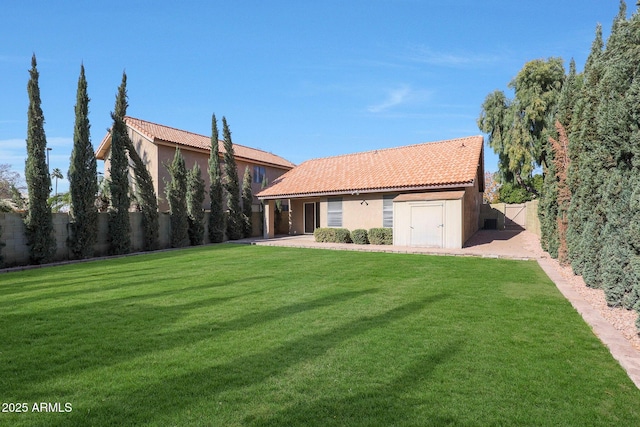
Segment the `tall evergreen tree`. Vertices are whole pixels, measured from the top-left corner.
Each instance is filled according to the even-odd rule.
[[[209,240],[213,243],[219,243],[223,241],[224,237],[225,228],[223,188],[220,164],[219,149],[219,135],[217,125],[217,120],[214,113],[212,116],[212,130],[210,155],[208,163],[208,170],[210,181],[210,189],[209,193],[211,206],[208,227]]]
[[[166,196],[169,204],[171,229],[171,246],[175,248],[189,245],[187,205],[187,171],[184,158],[181,153],[179,148],[176,148],[174,158],[171,164],[166,166],[172,179],[166,185]]]
[[[142,215],[142,224],[144,236],[143,241],[143,249],[149,251],[158,249],[159,245],[159,222],[157,198],[155,193],[153,180],[144,162],[141,158],[127,134],[126,139],[127,150],[132,161],[133,165],[133,169],[136,185],[136,195]]]
[[[205,196],[205,185],[200,168],[196,161],[193,168],[188,172],[187,179],[187,189],[188,225],[188,232],[191,245],[202,245],[204,237],[204,215],[203,204]]]
[[[253,225],[252,220],[253,213],[252,208],[253,199],[252,188],[252,177],[248,166],[246,166],[243,178],[242,190],[242,194],[243,224],[243,233],[244,237],[250,237],[252,234]]]
[[[570,158],[567,182],[572,196],[568,210],[567,244],[570,263],[575,273],[585,276],[585,268],[589,270],[587,274],[592,280],[585,280],[589,286],[596,287],[600,286],[594,279],[599,276],[598,269],[600,264],[592,262],[590,257],[599,252],[599,244],[600,224],[602,220],[602,210],[595,193],[598,164],[593,152],[598,143],[595,124],[596,109],[600,102],[597,88],[604,72],[602,58],[604,44],[602,34],[602,27],[598,24],[590,54],[586,62],[583,74],[583,84],[578,93],[569,138],[569,154]]]
[[[640,54],[637,50],[640,39],[637,35],[640,30],[640,19],[636,14],[631,21],[626,19],[626,6],[622,2],[603,56],[606,69],[600,82],[599,91],[601,100],[596,117],[596,125],[600,140],[597,153],[600,167],[601,184],[599,193],[603,204],[607,209],[602,231],[602,251],[599,258],[601,277],[608,305],[622,305],[627,308],[632,308],[635,304],[638,296],[634,291],[634,284],[637,280],[630,262],[634,253],[629,237],[631,193],[632,176],[639,172],[634,166],[640,159],[634,159],[635,148],[632,143],[637,124],[634,120],[640,113],[638,102],[634,99],[638,94],[638,79],[640,79]]]
[[[25,225],[31,262],[37,264],[47,263],[52,260],[55,253],[56,242],[53,233],[53,221],[50,207],[48,203],[48,197],[51,190],[51,181],[46,160],[46,147],[47,143],[44,128],[44,117],[41,107],[39,84],[39,76],[35,53],[32,57],[32,66],[30,70],[30,79],[27,86],[29,98],[28,118],[27,155],[25,174],[28,189],[29,207],[28,213],[25,219]]]
[[[225,151],[224,156],[224,187],[226,194],[227,207],[228,211],[227,226],[227,237],[231,240],[236,240],[242,238],[243,234],[243,229],[242,212],[240,204],[240,187],[231,134],[225,117],[222,118],[223,128],[224,147]]]
[[[71,206],[71,234],[68,244],[75,258],[87,258],[94,255],[94,246],[97,240],[98,215],[95,201],[98,190],[97,164],[90,136],[89,110],[88,105],[90,100],[87,93],[87,84],[84,67],[82,64],[78,83],[75,112],[74,143],[71,158],[71,162],[68,174],[70,184]]]
[[[109,186],[111,197],[108,226],[109,232],[110,254],[124,254],[129,253],[131,249],[129,209],[130,205],[128,173],[129,175],[129,164],[127,154],[127,146],[128,134],[124,119],[127,107],[126,75],[123,71],[121,84],[118,89],[114,111],[111,115],[113,122],[111,133],[110,177]]]
[[[559,257],[559,249],[562,245],[562,263],[567,263],[566,238],[568,200],[571,198],[566,184],[568,159],[568,129],[570,132],[574,108],[580,87],[580,80],[577,75],[575,62],[572,58],[569,73],[566,77],[559,95],[555,117],[556,122],[554,131],[550,133],[547,149],[543,189],[538,207],[538,211],[541,229],[541,246],[554,258]],[[558,228],[562,226],[562,233]]]

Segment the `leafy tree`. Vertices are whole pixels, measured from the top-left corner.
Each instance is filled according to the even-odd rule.
[[[131,251],[129,209],[130,205],[128,172],[129,164],[127,154],[127,146],[128,134],[124,119],[128,105],[126,89],[127,74],[123,72],[122,80],[116,99],[115,110],[111,115],[113,122],[111,133],[110,175],[109,188],[111,196],[108,225],[109,230],[110,254],[125,254]]]
[[[252,178],[248,165],[245,169],[243,178],[242,193],[243,224],[243,233],[244,237],[250,237],[252,234],[252,204],[253,200],[252,189]]]
[[[179,148],[176,148],[174,158],[171,164],[166,165],[171,177],[171,181],[166,184],[166,195],[169,205],[171,229],[171,248],[183,247],[189,245],[187,205],[187,171],[184,159]]]
[[[71,214],[71,235],[68,242],[71,251],[76,258],[87,258],[94,255],[94,245],[97,240],[97,231],[98,219],[95,199],[98,192],[97,173],[97,164],[90,138],[90,124],[88,115],[89,111],[88,106],[90,100],[87,93],[87,84],[84,67],[81,65],[77,91],[75,110],[74,142],[68,176],[70,184],[69,194],[70,198],[70,203],[73,207]]]
[[[205,185],[200,168],[197,161],[188,173],[187,178],[187,190],[188,226],[188,232],[191,245],[202,245],[204,237],[204,211],[202,207],[205,196]]]
[[[105,213],[109,212],[110,202],[111,198],[110,191],[110,179],[101,177],[98,183],[98,193],[95,199],[95,205],[98,210],[98,212]]]
[[[30,79],[28,83],[29,105],[28,116],[27,157],[25,169],[25,175],[28,188],[29,208],[25,223],[28,244],[30,252],[31,263],[40,264],[50,262],[55,254],[55,238],[53,234],[53,221],[50,207],[47,201],[51,188],[51,181],[46,161],[46,147],[47,143],[44,128],[44,117],[41,107],[40,93],[38,81],[39,76],[35,54],[32,57],[32,66],[30,70]]]
[[[498,202],[500,185],[498,181],[497,173],[488,171],[484,173],[485,190],[483,196],[483,201],[490,204]]]
[[[153,180],[144,162],[141,158],[127,133],[126,138],[126,144],[129,157],[132,161],[133,165],[133,169],[136,185],[136,196],[140,210],[142,214],[142,224],[144,236],[143,243],[143,249],[146,251],[156,250],[159,246],[159,228],[158,205]]]
[[[223,133],[225,153],[224,154],[224,187],[226,195],[227,207],[229,212],[227,222],[227,237],[231,240],[236,240],[242,238],[243,234],[243,227],[242,212],[240,204],[240,192],[239,179],[235,159],[233,145],[229,128],[225,117],[223,117]]]
[[[13,188],[19,189],[23,189],[24,187],[20,185],[21,178],[19,173],[11,170],[11,164],[0,164],[0,199],[11,199],[14,193]]]
[[[502,91],[496,91],[488,95],[483,104],[481,114],[477,122],[480,130],[489,135],[489,144],[499,156],[499,167],[503,184],[514,183],[536,196],[540,193],[528,184],[527,180],[532,174],[535,168],[545,163],[546,145],[546,132],[550,127],[549,118],[554,110],[564,77],[564,69],[561,58],[550,58],[546,61],[536,60],[528,62],[513,80],[509,84],[509,88],[514,89],[515,99],[508,100]]]
[[[503,183],[499,190],[499,201],[505,203],[524,203],[533,199],[534,195],[528,189],[530,188],[539,193],[541,191],[543,179],[542,175],[537,174],[532,177],[525,180],[525,185],[520,185],[512,183]]]
[[[223,187],[221,173],[219,151],[219,136],[217,126],[217,120],[215,114],[212,117],[212,131],[210,156],[208,164],[208,171],[210,179],[210,200],[211,206],[209,220],[209,238],[212,243],[218,243],[223,241],[225,229],[225,222],[223,204]]]
[[[48,202],[51,207],[52,213],[69,212],[71,211],[71,196],[69,192],[65,192],[49,197]]]

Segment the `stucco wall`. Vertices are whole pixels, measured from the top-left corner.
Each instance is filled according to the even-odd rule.
[[[158,206],[160,211],[165,211],[169,209],[165,193],[165,182],[170,180],[170,175],[165,165],[171,163],[175,155],[176,146],[160,143],[156,145],[147,138],[129,127],[129,135],[134,145],[147,166],[154,181],[154,189],[158,198]],[[195,163],[199,165],[205,185],[205,199],[202,207],[206,209],[210,208],[209,189],[210,183],[208,169],[209,152],[205,150],[200,150],[181,147],[181,152],[188,170],[192,169]],[[247,162],[241,159],[236,159],[240,186],[240,191],[245,170],[248,165],[252,178],[254,173],[253,167],[258,163]],[[272,166],[259,164],[264,167],[268,182],[272,182],[287,170]],[[110,150],[104,162],[104,176],[109,177],[110,157]],[[257,194],[261,189],[261,183],[252,183],[252,193]],[[259,205],[258,199],[254,197],[253,204],[255,210]],[[133,174],[130,170],[130,182],[134,182]]]
[[[372,194],[350,195],[339,196],[342,200],[342,227],[351,230],[377,228],[383,226],[383,196],[386,194]],[[304,234],[304,203],[315,202],[319,204],[319,217],[320,227],[328,227],[327,217],[328,213],[328,197],[315,197],[317,198],[293,199],[290,200],[290,226],[289,235]]]
[[[463,217],[463,243],[473,236],[478,230],[480,226],[480,210],[482,202],[482,194],[478,188],[478,180],[476,180],[474,186],[465,188],[465,193],[463,201],[463,208],[464,212]]]
[[[0,225],[2,229],[0,240],[6,245],[0,249],[6,267],[29,264],[29,250],[26,239],[23,219],[20,214],[11,212],[9,213],[0,213]],[[71,259],[71,254],[66,244],[69,234],[69,215],[65,213],[53,213],[54,234],[56,241],[56,253],[54,257],[55,262]],[[95,256],[107,255],[109,250],[108,213],[98,213],[98,231],[97,242],[94,246]],[[130,217],[132,252],[142,251],[143,243],[142,214],[138,212],[129,212]],[[169,215],[162,212],[159,216],[159,245],[161,249],[170,247],[170,234],[171,228]],[[262,235],[261,212],[253,212],[253,236]],[[209,243],[208,234],[208,221],[209,213],[206,211],[204,221],[204,243]]]

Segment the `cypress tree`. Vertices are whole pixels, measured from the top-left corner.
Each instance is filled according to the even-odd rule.
[[[569,147],[570,159],[567,180],[571,195],[568,211],[567,243],[569,259],[575,274],[585,275],[585,267],[591,271],[587,274],[593,278],[598,277],[598,264],[591,262],[589,257],[598,253],[600,227],[603,220],[599,200],[594,192],[598,167],[594,154],[594,149],[598,144],[598,137],[594,126],[597,107],[600,101],[597,88],[603,73],[602,55],[603,51],[602,27],[598,25],[590,54],[585,65],[582,88],[579,92],[571,127],[572,131],[569,138]],[[586,282],[589,286],[599,286],[595,281]]]
[[[208,228],[209,240],[213,243],[219,243],[223,241],[224,237],[225,224],[223,202],[223,188],[221,174],[219,151],[219,136],[217,126],[217,120],[214,113],[212,116],[212,130],[210,155],[208,163],[208,171],[210,179],[210,201],[211,205]]]
[[[561,89],[557,106],[555,132],[551,132],[547,148],[546,167],[542,195],[539,204],[539,216],[541,227],[541,245],[552,257],[560,259],[563,264],[567,262],[567,253],[566,230],[568,225],[567,210],[571,196],[567,182],[567,170],[569,162],[568,152],[569,134],[572,129],[572,121],[574,114],[574,108],[580,89],[580,80],[577,75],[575,62],[572,58],[570,68]],[[562,256],[560,256],[560,247],[562,247]]]
[[[186,191],[187,193],[187,172],[185,162],[179,148],[176,148],[174,158],[171,164],[166,166],[171,176],[171,181],[166,184],[166,195],[169,205],[170,213],[171,235],[171,246],[175,248],[189,245],[188,223]]]
[[[127,107],[126,80],[126,73],[123,72],[122,82],[118,89],[114,111],[111,115],[113,122],[111,133],[110,177],[109,186],[111,197],[108,226],[109,232],[110,254],[125,254],[131,251],[129,209],[130,205],[128,176],[129,170],[129,165],[126,151],[128,135],[124,119]]]
[[[144,236],[143,241],[143,249],[146,251],[156,250],[159,246],[159,224],[157,199],[152,178],[148,170],[127,134],[126,139],[127,150],[132,161],[133,165],[133,169],[136,185],[136,191],[142,216],[142,224]]]
[[[27,86],[29,98],[28,118],[27,155],[25,174],[28,189],[29,207],[28,213],[25,219],[25,225],[31,262],[37,264],[47,263],[52,260],[55,253],[56,242],[53,233],[53,221],[50,207],[48,203],[48,197],[51,190],[51,181],[46,160],[46,147],[47,143],[44,128],[44,117],[41,107],[39,84],[36,58],[34,53],[32,57],[32,66],[30,70],[30,79]]]
[[[98,192],[97,173],[97,164],[90,138],[90,124],[88,115],[89,111],[88,106],[90,100],[87,93],[87,84],[84,67],[82,64],[78,84],[75,111],[74,144],[71,156],[71,161],[68,176],[70,182],[71,210],[71,234],[68,244],[75,258],[87,258],[94,255],[94,246],[97,240],[97,228],[98,218],[95,200]]]
[[[242,193],[243,223],[243,233],[244,237],[250,237],[252,234],[253,225],[252,222],[252,217],[253,213],[252,208],[253,197],[252,192],[252,178],[248,165],[245,169],[243,178]]]
[[[640,57],[636,50],[639,41],[640,22],[637,13],[631,21],[626,20],[626,7],[621,3],[620,12],[615,21],[604,56],[607,66],[601,82],[600,93],[603,100],[598,111],[597,120],[597,127],[601,136],[600,159],[602,170],[606,185],[601,187],[601,196],[607,209],[606,221],[602,231],[602,252],[600,257],[601,273],[607,301],[609,305],[620,305],[631,309],[636,303],[638,297],[633,285],[638,281],[631,260],[635,254],[629,236],[632,231],[630,220],[634,213],[630,210],[633,175],[639,173],[635,165],[640,159],[634,159],[634,144],[637,140],[638,125],[636,120],[640,114],[637,101]]]
[[[198,163],[195,163],[193,168],[188,172],[187,181],[187,189],[188,225],[188,232],[191,245],[202,245],[204,237],[204,211],[202,207],[205,196],[205,184]]]
[[[243,234],[243,229],[242,212],[240,204],[240,192],[239,179],[235,159],[233,145],[229,128],[225,117],[223,117],[223,133],[225,153],[224,154],[224,188],[226,195],[228,213],[227,224],[227,237],[231,240],[236,240],[242,238]]]

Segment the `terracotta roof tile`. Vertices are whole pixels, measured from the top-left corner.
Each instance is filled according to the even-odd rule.
[[[483,136],[469,137],[358,153],[310,160],[303,163],[286,173],[273,182],[271,186],[256,194],[260,198],[281,198],[310,195],[333,194],[347,194],[355,192],[369,192],[395,190],[460,187],[473,184],[482,160]]]
[[[163,125],[127,116],[125,119],[127,125],[153,140],[159,140],[184,146],[209,151],[210,149],[211,137],[197,134]],[[240,145],[234,143],[234,153],[236,157],[290,169],[296,165],[283,158],[274,154],[261,150]],[[105,155],[107,149],[110,144],[110,134],[107,134],[101,143],[97,151],[98,157]],[[225,152],[223,142],[219,140],[219,150],[221,154]]]

